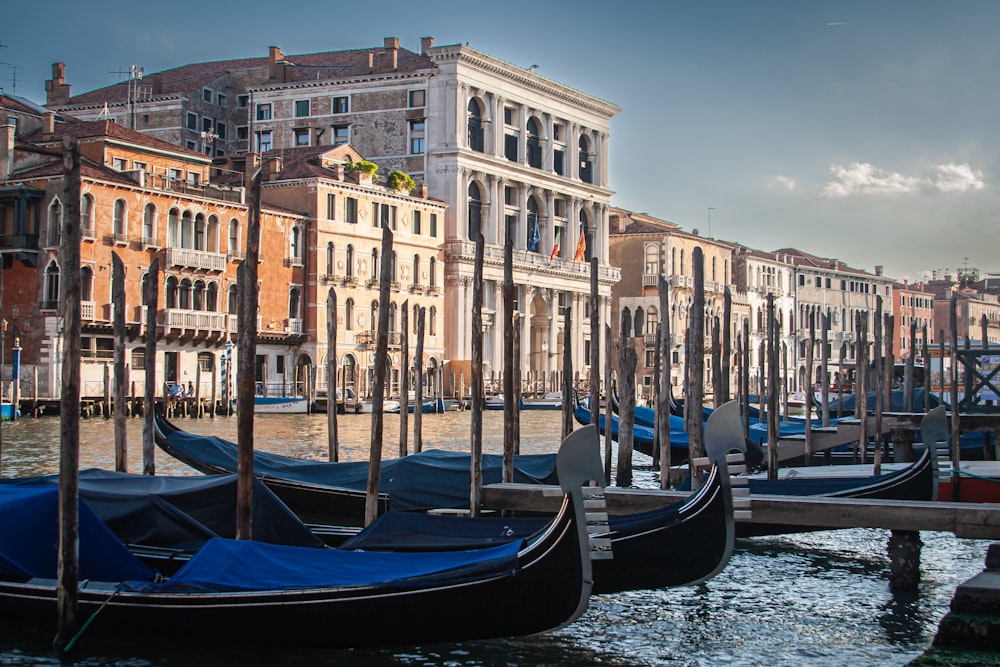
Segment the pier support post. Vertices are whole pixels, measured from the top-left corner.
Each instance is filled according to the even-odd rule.
[[[901,591],[914,590],[918,587],[920,575],[920,552],[923,544],[917,531],[893,530],[888,541],[888,552],[890,563],[890,589],[894,591]]]

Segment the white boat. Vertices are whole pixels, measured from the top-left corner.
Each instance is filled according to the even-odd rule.
[[[255,414],[304,414],[308,412],[308,400],[304,397],[274,397],[254,396],[254,410]]]

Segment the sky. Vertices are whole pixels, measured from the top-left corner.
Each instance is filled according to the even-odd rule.
[[[114,83],[135,63],[149,73],[190,63],[266,55],[268,46],[279,46],[286,55],[377,46],[388,36],[400,37],[402,47],[419,52],[421,36],[434,36],[437,45],[462,43],[546,77],[622,107],[611,121],[609,176],[615,206],[671,221],[690,231],[768,251],[792,247],[870,271],[881,264],[889,277],[913,282],[965,268],[1000,273],[1000,131],[1000,2],[989,0],[785,0],[507,1],[500,3],[297,0],[286,5],[262,0],[144,3],[115,6],[69,0],[5,1],[0,31],[0,84],[5,91],[43,103],[52,63],[66,62],[66,79],[76,94]]]

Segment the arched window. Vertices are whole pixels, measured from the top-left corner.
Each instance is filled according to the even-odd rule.
[[[379,260],[378,248],[373,248],[371,254],[371,274],[370,276],[372,281],[377,283],[381,274],[378,259]]]
[[[219,222],[218,217],[214,215],[210,215],[208,219],[208,223],[206,231],[206,243],[205,248],[210,252],[219,252]]]
[[[348,244],[346,248],[346,255],[345,260],[346,264],[345,271],[348,278],[354,278],[354,250],[352,245]]]
[[[393,282],[398,282],[399,278],[399,275],[397,270],[398,266],[397,259],[397,254],[395,250],[394,250],[391,257],[390,280]]]
[[[80,292],[82,301],[94,301],[93,286],[93,270],[88,266],[82,266],[80,270]]]
[[[417,335],[418,331],[418,322],[420,307],[418,304],[414,304],[411,317],[412,325],[412,333]]]
[[[206,226],[205,217],[202,213],[198,213],[195,217],[194,226],[194,237],[193,241],[195,250],[205,251],[206,247]]]
[[[58,309],[60,298],[60,274],[59,267],[53,259],[48,265],[46,269],[45,284],[45,294],[46,308],[51,309]]]
[[[397,328],[397,304],[391,301],[389,305],[388,318],[388,326],[387,328],[388,332],[392,333],[396,332]]]
[[[178,282],[176,277],[170,275],[165,282],[165,308],[177,308],[178,300]]]
[[[239,220],[234,218],[229,222],[228,239],[228,251],[231,256],[240,256],[242,253],[240,239],[240,224]]]
[[[428,331],[428,335],[436,335],[436,327],[437,313],[436,306],[431,306],[429,312],[429,320],[427,323]]]
[[[48,246],[59,246],[61,238],[62,206],[58,199],[53,199],[49,207],[48,216]]]
[[[482,110],[479,99],[474,98],[469,100],[468,109],[468,145],[469,149],[479,152],[484,152],[485,148]]]
[[[192,310],[205,310],[205,291],[206,287],[204,282],[198,279],[193,286]]]
[[[345,303],[345,320],[344,322],[346,331],[353,331],[354,309],[354,303],[353,299],[348,298]]]
[[[482,230],[482,219],[483,197],[479,185],[474,182],[469,184],[468,193],[468,239],[474,242],[476,242]]]
[[[655,335],[658,322],[658,310],[652,306],[647,309],[646,316],[646,328],[645,333],[649,335]]]
[[[113,233],[118,240],[127,234],[127,208],[124,199],[117,199],[114,204],[113,211]]]
[[[370,331],[375,332],[377,324],[379,308],[379,304],[378,300],[374,300],[371,302],[370,321]]]
[[[168,213],[168,219],[167,242],[168,247],[179,247],[180,239],[180,234],[179,211],[175,208],[171,208]]]
[[[420,277],[421,259],[419,254],[415,254],[413,258],[412,275],[412,282],[414,286],[420,286]]]
[[[155,228],[156,216],[156,205],[148,202],[144,208],[143,217],[142,239],[144,244],[149,245],[153,244],[156,236]]]
[[[186,310],[190,310],[192,301],[192,283],[190,279],[185,278],[180,281],[177,296],[177,307]]]
[[[298,287],[292,287],[289,291],[288,314],[288,319],[299,319],[300,299],[300,291]]]
[[[207,285],[205,304],[205,311],[218,312],[218,283],[212,282]]]
[[[190,249],[193,245],[193,223],[190,211],[184,211],[181,218],[181,230],[180,247]]]
[[[713,256],[711,262],[711,279],[713,282],[717,282],[717,258]]]
[[[659,275],[659,254],[658,247],[654,244],[646,244],[644,254],[645,258],[644,262],[645,266],[644,273],[648,275]]]
[[[94,212],[94,199],[92,195],[88,194],[83,194],[81,201],[81,209],[80,213],[81,217],[81,229],[89,231],[92,236],[94,229],[93,210]]]
[[[327,274],[331,276],[335,274],[334,246],[333,242],[328,242],[326,249],[326,260]]]
[[[682,248],[680,251],[680,262],[678,271],[679,275],[685,275],[685,250]]]
[[[290,257],[294,263],[301,262],[302,255],[301,248],[301,231],[300,226],[296,225],[292,227],[290,241]]]
[[[428,273],[429,287],[432,290],[436,289],[436,258],[432,256],[429,260],[429,269]]]
[[[677,253],[677,248],[671,248],[671,264],[670,271],[671,275],[678,274]]]
[[[229,314],[234,315],[238,314],[239,308],[239,292],[237,283],[229,286],[227,296],[227,310]]]
[[[149,273],[143,273],[140,280],[141,284],[140,299],[142,305],[144,305],[148,302],[147,293],[149,282]]]
[[[579,178],[586,183],[593,183],[592,155],[591,154],[589,138],[585,135],[581,135],[578,143],[579,151]]]
[[[536,168],[541,168],[542,164],[542,151],[540,139],[540,131],[538,123],[535,118],[529,118],[526,126],[527,134],[527,159],[529,166]]]

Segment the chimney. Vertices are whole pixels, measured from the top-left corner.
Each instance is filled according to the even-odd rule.
[[[360,53],[358,67],[363,71],[369,72],[373,69],[374,63],[374,52],[370,50],[368,51],[364,51]]]
[[[420,195],[423,199],[427,199],[428,197],[428,186],[426,183],[422,183],[420,187]]]
[[[49,111],[44,114],[43,121],[43,132],[46,134],[53,134],[55,130],[55,112]]]
[[[276,46],[269,46],[269,80],[273,81],[279,79],[284,80],[284,56],[280,48]]]
[[[65,65],[62,61],[52,64],[52,79],[45,81],[46,97],[46,105],[57,105],[67,103],[70,95],[70,86],[65,83]]]
[[[881,277],[883,274],[883,265],[875,265],[874,270],[875,275]]]
[[[13,170],[14,166],[15,126],[11,124],[0,125],[0,184],[9,178]]]
[[[421,37],[421,55],[427,55],[427,51],[434,47],[434,37]]]
[[[150,76],[152,87],[152,95],[156,96],[162,94],[163,81],[163,77],[162,73],[155,73]]]
[[[268,169],[266,170],[267,180],[272,181],[277,179],[282,169],[282,158],[279,156],[273,156],[268,161]]]
[[[384,48],[386,51],[387,58],[380,68],[394,71],[398,69],[399,38],[395,37],[386,37],[384,40]]]

